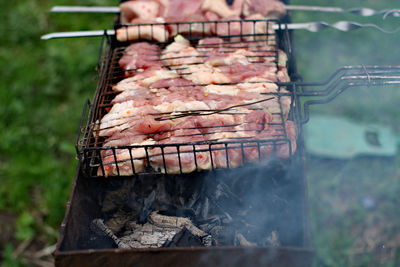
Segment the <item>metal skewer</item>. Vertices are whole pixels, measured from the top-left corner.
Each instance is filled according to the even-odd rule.
[[[329,24],[325,22],[294,23],[288,24],[277,24],[273,25],[273,30],[281,30],[285,29],[292,30],[306,30],[312,32],[318,32],[324,29],[331,28],[341,31],[346,32],[358,29],[365,28],[373,28],[382,32],[390,34],[394,33],[400,30],[400,27],[393,31],[389,31],[382,28],[374,24],[362,24],[354,22],[348,21],[340,21],[333,24]],[[115,35],[115,30],[96,30],[92,31],[86,31],[64,32],[59,32],[51,33],[41,36],[41,40],[46,40],[58,38],[86,37],[95,37],[102,36],[105,32],[109,35]]]
[[[379,15],[383,15],[384,18],[388,16],[399,17],[400,17],[400,9],[386,9],[378,11],[375,10],[370,8],[362,8],[364,7],[358,8],[345,9],[338,7],[333,7],[311,6],[304,6],[286,5],[285,8],[290,11],[310,11],[315,12],[338,13],[348,13],[360,16],[368,17],[369,16]]]
[[[338,13],[350,13],[355,15],[367,17],[377,15],[383,15],[384,18],[388,16],[400,17],[400,9],[386,9],[378,11],[368,8],[357,8],[345,9],[338,7],[309,6],[291,5],[285,5],[286,10],[291,11],[306,11],[315,12]],[[102,7],[78,6],[55,6],[48,11],[54,13],[119,13],[120,11],[119,7],[106,6]]]
[[[115,30],[94,30],[92,31],[81,31],[61,32],[56,32],[43,35],[41,37],[42,40],[56,39],[59,38],[67,38],[86,37],[96,37],[103,36],[105,32],[109,35],[115,35]]]
[[[49,12],[54,13],[119,13],[120,11],[119,7],[107,6],[100,7],[82,6],[53,6],[49,11]]]
[[[288,30],[307,30],[311,32],[318,32],[324,29],[331,28],[341,31],[345,32],[352,31],[357,29],[366,28],[373,28],[380,31],[384,33],[390,34],[395,33],[400,30],[400,27],[392,31],[386,30],[374,24],[361,24],[356,22],[348,21],[339,21],[335,23],[331,24],[322,21],[318,22],[300,23],[284,24],[283,27],[284,29],[286,25]],[[275,30],[279,29],[278,25],[273,25]]]

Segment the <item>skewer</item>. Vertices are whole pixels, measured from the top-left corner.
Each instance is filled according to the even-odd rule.
[[[400,30],[400,28],[390,31],[384,29],[374,24],[361,24],[356,22],[346,21],[340,21],[333,24],[329,24],[325,22],[314,22],[302,23],[280,24],[274,24],[273,27],[274,30],[286,30],[284,29],[293,30],[306,30],[312,32],[318,32],[324,29],[328,28],[332,28],[341,31],[346,32],[358,29],[365,28],[373,28],[382,32],[390,34],[394,33]],[[51,33],[41,36],[41,40],[46,40],[58,38],[85,37],[96,37],[103,36],[104,32],[108,35],[115,35],[115,30],[95,30],[93,31],[86,31],[64,32],[57,32]]]
[[[100,7],[84,6],[53,6],[49,11],[49,12],[54,13],[119,13],[120,11],[119,7],[107,6]]]
[[[356,15],[365,17],[377,15],[383,15],[383,18],[388,17],[386,16],[400,17],[400,9],[386,9],[378,11],[370,8],[357,8],[345,9],[338,7],[311,6],[295,5],[285,5],[285,9],[289,11],[303,11],[314,12],[337,13],[348,13]],[[119,13],[120,11],[119,7],[107,6],[101,7],[79,6],[55,6],[48,11],[54,13]]]
[[[115,35],[115,30],[94,30],[92,31],[81,31],[61,32],[56,32],[43,35],[41,37],[42,40],[56,39],[59,38],[67,38],[86,37],[98,37],[102,36],[106,33],[108,35]]]
[[[360,16],[367,17],[377,15],[383,15],[383,18],[388,17],[386,16],[400,17],[400,9],[386,9],[377,11],[373,9],[369,8],[363,8],[365,7],[357,8],[345,9],[338,7],[334,7],[312,6],[289,5],[285,5],[286,10],[293,11],[307,11],[314,12],[337,13],[348,13]]]

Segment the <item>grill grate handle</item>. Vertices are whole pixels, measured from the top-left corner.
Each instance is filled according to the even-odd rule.
[[[326,81],[319,83],[296,82],[284,84],[290,86],[296,98],[295,99],[308,97],[301,106],[298,99],[297,108],[303,107],[298,113],[302,116],[299,120],[302,124],[307,123],[309,119],[309,106],[317,104],[325,104],[330,102],[350,87],[373,86],[381,86],[400,85],[400,66],[362,66],[347,66],[339,69]],[[325,89],[319,90],[317,87],[322,87]]]

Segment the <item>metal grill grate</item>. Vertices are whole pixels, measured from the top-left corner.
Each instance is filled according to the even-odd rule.
[[[291,93],[284,88],[267,79],[247,83],[252,84],[275,84],[276,90],[271,92],[261,93],[257,101],[236,105],[232,105],[222,109],[204,110],[193,110],[177,112],[170,112],[154,114],[154,119],[158,121],[172,120],[185,117],[206,116],[215,114],[237,116],[244,116],[239,109],[243,107],[251,111],[261,110],[256,105],[273,100],[277,104],[272,116],[272,121],[256,123],[264,128],[268,127],[270,133],[267,138],[257,138],[250,136],[239,137],[234,136],[221,141],[217,139],[210,139],[203,141],[192,141],[138,145],[103,146],[106,139],[98,134],[101,130],[99,121],[107,114],[113,105],[112,101],[118,93],[112,88],[121,80],[132,75],[138,69],[128,69],[122,70],[118,63],[124,55],[125,50],[129,43],[122,43],[107,35],[104,39],[105,46],[104,52],[99,62],[100,74],[98,86],[93,105],[87,103],[88,115],[84,114],[81,125],[81,129],[77,142],[77,151],[86,174],[90,177],[114,176],[163,173],[185,173],[196,171],[238,167],[254,162],[258,162],[265,158],[275,158],[279,156],[286,158],[293,154],[293,141],[288,137],[285,122],[289,111],[282,108],[282,98],[291,99]],[[149,26],[153,35],[152,27],[176,27],[177,32],[184,35],[198,49],[213,49],[217,44],[198,45],[198,41],[210,34],[203,31],[200,35],[191,30],[187,31],[188,27],[207,28],[206,24],[212,24],[216,28],[226,24],[228,28],[227,35],[220,35],[216,37],[224,39],[222,53],[231,54],[239,49],[256,49],[255,55],[247,57],[250,64],[271,64],[278,71],[283,67],[279,65],[280,57],[277,42],[287,52],[288,40],[280,41],[276,34],[269,31],[270,25],[276,21],[253,20],[249,21],[206,22],[146,24],[141,26],[119,25],[119,29],[126,27],[139,27]],[[180,72],[182,77],[192,74],[184,69],[190,66],[194,66],[202,63],[208,57],[204,55],[192,56],[183,56],[179,55],[160,59],[167,68]],[[237,125],[219,125],[205,128],[213,128],[209,135],[221,132],[229,134],[237,131],[231,128]],[[243,23],[252,24],[253,34],[247,34],[243,32]],[[232,35],[230,29],[237,22],[241,31],[237,34]],[[221,86],[236,86],[244,82],[238,81],[217,84]],[[164,64],[172,60],[184,60],[186,65],[174,64],[176,65]],[[156,42],[161,48],[165,48],[170,42]],[[187,85],[205,88],[210,83]],[[259,33],[255,33],[262,23],[266,31]],[[197,136],[195,134],[185,134],[181,137]],[[153,40],[152,36],[141,35],[148,39]],[[186,129],[202,129],[201,126]],[[163,131],[156,134],[162,134],[169,131]],[[289,35],[282,35],[284,40]],[[159,164],[152,164],[155,160]]]
[[[252,163],[265,162],[278,158],[290,158],[295,153],[296,141],[293,131],[301,135],[300,126],[308,120],[308,105],[327,103],[349,87],[366,85],[375,86],[390,84],[399,84],[400,66],[366,66],[344,67],[336,72],[324,82],[318,83],[261,80],[246,82],[250,84],[272,84],[277,87],[275,91],[261,93],[257,101],[215,109],[193,109],[170,112],[158,112],[150,115],[157,123],[189,117],[191,118],[217,115],[243,116],[242,106],[246,107],[247,111],[259,110],[258,104],[274,101],[276,105],[271,121],[265,121],[255,124],[265,126],[262,130],[250,129],[249,132],[265,132],[270,134],[261,137],[253,136],[235,136],[231,138],[198,140],[184,140],[169,142],[144,143],[132,145],[121,144],[115,145],[107,145],[107,139],[100,133],[108,128],[102,128],[101,121],[113,105],[112,101],[118,93],[112,88],[120,81],[139,69],[130,69],[122,70],[118,64],[128,44],[118,42],[109,36],[103,39],[107,45],[100,62],[100,77],[93,105],[88,104],[84,111],[89,110],[83,116],[77,141],[77,152],[85,174],[90,177],[95,177],[158,174],[179,174],[197,171],[248,166]],[[270,48],[261,60],[266,61],[275,66],[277,73],[282,67],[280,63],[282,54],[278,47],[284,50],[291,60],[291,52],[289,36],[282,26],[282,31],[270,38],[268,33],[258,40],[242,37],[232,40],[227,37],[223,43],[229,55],[229,49],[245,46],[264,44]],[[167,64],[167,68],[182,72],[182,76],[189,74],[184,72],[187,66],[203,63],[207,56],[180,56],[163,58],[165,61],[177,59],[197,59],[193,62],[186,62],[185,66]],[[188,127],[183,130],[200,130],[212,128],[211,134],[222,132],[227,133],[238,132],[238,129],[229,129],[237,125],[221,125]],[[152,132],[150,135],[172,133],[181,129],[165,129],[158,132]],[[222,83],[218,86],[239,86],[245,83],[241,81]],[[206,133],[181,133],[180,137],[195,137]],[[188,35],[192,45],[197,45],[199,38]],[[186,85],[206,88],[211,83],[199,84]],[[257,64],[261,57],[257,56],[255,60],[251,57],[252,64]],[[299,97],[312,97],[302,103]],[[157,43],[162,49],[169,43]],[[307,89],[307,87],[323,87],[324,89]],[[132,125],[127,124],[123,131]],[[272,39],[275,45],[271,45]]]

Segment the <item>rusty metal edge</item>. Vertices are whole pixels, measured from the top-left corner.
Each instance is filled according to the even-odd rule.
[[[54,253],[52,254],[56,255],[59,250],[62,243],[64,239],[66,225],[67,225],[71,207],[71,203],[75,194],[76,190],[75,189],[77,184],[77,180],[80,172],[80,165],[78,162],[78,164],[74,180],[72,184],[71,191],[69,198],[66,204],[66,209],[64,217],[59,230],[59,236],[56,244],[56,248]]]
[[[266,250],[287,251],[291,251],[308,253],[312,253],[315,251],[311,248],[297,247],[292,247],[288,246],[282,247],[237,247],[230,246],[218,247],[212,246],[214,247],[187,247],[165,248],[159,248],[125,249],[98,249],[78,250],[64,251],[60,251],[56,248],[55,256],[66,256],[81,255],[112,253],[122,254],[127,253],[137,253],[158,252],[162,251],[165,252],[169,252],[173,251],[175,252],[180,251],[184,252],[189,251],[194,251],[205,252],[210,251],[214,252],[221,251],[232,251],[230,250],[239,251],[262,251]]]

